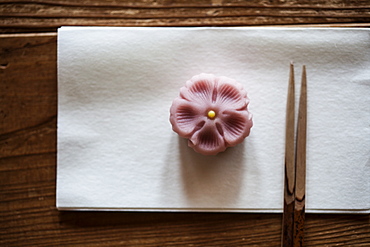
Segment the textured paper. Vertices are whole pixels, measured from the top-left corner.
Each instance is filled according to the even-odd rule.
[[[283,176],[285,112],[289,69],[289,63],[294,60],[296,80],[300,82],[301,66],[306,64],[308,79],[308,122],[306,211],[332,213],[369,213],[370,200],[370,31],[365,29],[320,29],[238,28],[136,28],[64,27],[58,31],[58,153],[57,176],[57,208],[64,210],[120,210],[175,211],[264,212],[281,212],[283,203]],[[172,131],[169,121],[169,109],[172,101],[178,94],[185,81],[202,72],[226,76],[235,79],[244,85],[251,101],[249,109],[254,114],[254,125],[249,136],[243,143],[216,156],[202,156],[186,146],[187,142]],[[299,89],[297,85],[297,102]]]

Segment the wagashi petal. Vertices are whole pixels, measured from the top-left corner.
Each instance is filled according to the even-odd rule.
[[[244,111],[232,110],[227,110],[220,114],[218,120],[219,126],[222,130],[222,134],[227,146],[234,146],[240,143],[249,135],[251,127],[253,126],[252,118],[252,114],[245,110]]]
[[[207,105],[211,104],[213,95],[215,89],[214,84],[215,76],[214,76],[210,74],[201,74],[191,78],[188,82],[187,80],[185,87],[180,88],[180,97],[181,97],[189,101],[204,105]]]
[[[220,152],[224,151],[226,148],[225,143],[223,138],[217,130],[212,122],[212,120],[207,120],[203,127],[196,131],[193,135],[189,140],[188,145],[193,148],[196,152],[206,155],[215,155]]]
[[[226,77],[220,77],[216,85],[216,104],[223,108],[224,109],[242,109],[244,110],[248,106],[249,100],[247,97],[247,94],[242,85],[234,80]]]
[[[193,102],[185,100],[180,98],[176,98],[173,102],[170,111],[170,121],[172,125],[174,131],[183,137],[187,138],[191,136],[199,127],[201,123],[206,117],[202,114],[205,110],[202,106]]]

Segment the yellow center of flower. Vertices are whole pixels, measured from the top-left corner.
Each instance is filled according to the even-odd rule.
[[[211,119],[215,118],[216,114],[215,111],[211,110],[209,112],[208,110],[207,116]]]

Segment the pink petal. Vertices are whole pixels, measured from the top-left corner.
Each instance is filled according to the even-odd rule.
[[[222,106],[223,109],[235,109],[237,110],[246,108],[249,102],[249,99],[247,98],[247,94],[242,85],[234,80],[226,77],[220,77],[220,78],[217,84],[217,91],[216,104]]]
[[[226,111],[219,116],[220,122],[217,123],[219,129],[222,129],[221,132],[222,133],[227,146],[234,146],[242,142],[250,133],[250,129],[253,125],[252,119],[252,115],[247,110],[239,111],[233,110],[229,110],[231,111]]]
[[[203,107],[193,102],[190,102],[180,98],[176,98],[173,102],[170,111],[170,121],[172,125],[173,130],[183,137],[188,138],[197,130],[204,124],[204,119],[206,118],[203,113],[204,111]]]
[[[204,155],[215,155],[220,152],[224,151],[226,148],[225,143],[222,136],[220,134],[215,127],[214,122],[211,120],[207,120],[205,125],[199,130],[194,133],[193,135],[189,140],[188,145],[194,149],[195,151]]]
[[[200,104],[204,104],[209,106],[212,102],[212,100],[213,94],[215,89],[214,82],[216,78],[214,75],[208,74],[201,74],[191,78],[188,82],[187,80],[185,87],[180,88],[180,97],[181,97],[190,101],[199,103]]]

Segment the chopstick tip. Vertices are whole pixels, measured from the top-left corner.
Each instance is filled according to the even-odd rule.
[[[303,65],[302,68],[302,84],[306,84],[307,82],[306,66],[307,65]]]

